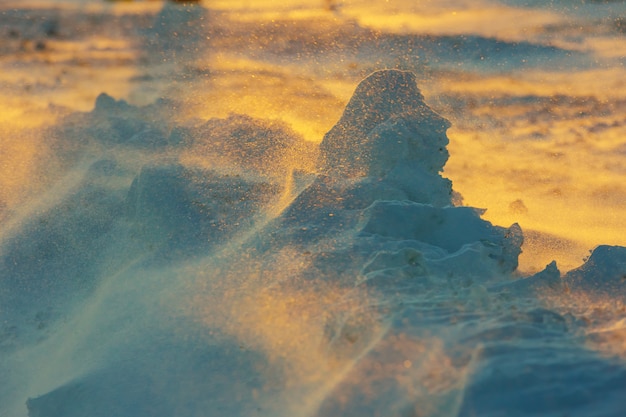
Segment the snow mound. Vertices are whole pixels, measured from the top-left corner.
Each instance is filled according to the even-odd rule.
[[[357,239],[374,241],[380,246],[392,241],[418,242],[420,247],[437,248],[428,251],[439,266],[430,265],[439,270],[441,257],[459,256],[468,257],[467,247],[474,247],[502,273],[509,273],[516,269],[523,239],[522,231],[517,224],[507,229],[494,226],[480,218],[482,211],[468,207],[451,207],[451,183],[439,175],[448,157],[446,147],[448,140],[444,131],[451,125],[427,106],[415,82],[415,76],[411,73],[395,70],[377,71],[365,79],[358,86],[341,119],[325,136],[321,144],[318,164],[321,174],[294,201],[284,212],[280,220],[277,235],[291,234],[287,241],[302,244],[313,242],[323,236],[336,238],[346,233],[356,233]],[[392,148],[401,143],[401,149]],[[448,265],[455,264],[448,258]]]
[[[482,219],[480,209],[451,206],[451,183],[439,175],[447,159],[447,121],[427,107],[411,73],[386,69],[362,80],[341,119],[322,141],[315,174],[298,174],[297,150],[302,141],[284,126],[240,116],[179,124],[167,112],[175,107],[167,100],[140,108],[102,94],[93,112],[70,116],[52,133],[78,156],[83,148],[69,146],[74,141],[87,141],[90,155],[73,188],[2,246],[0,271],[11,279],[0,281],[2,307],[10,309],[0,336],[0,348],[10,354],[0,362],[3,375],[15,375],[12,390],[0,390],[0,413],[37,417],[98,416],[335,416],[385,415],[414,416],[589,415],[589,410],[611,400],[613,409],[621,408],[626,370],[579,345],[577,330],[586,324],[539,299],[548,292],[558,299],[568,288],[619,296],[624,293],[626,247],[597,247],[585,265],[561,278],[555,262],[533,277],[517,279],[516,268],[524,237],[518,224],[502,228]],[[577,389],[585,394],[586,408],[581,408]]]
[[[496,258],[504,271],[511,272],[517,268],[517,261],[523,241],[522,229],[516,223],[507,229],[495,226],[479,217],[476,210],[469,207],[450,207],[442,208],[410,202],[399,202],[377,201],[364,211],[364,222],[362,232],[396,240],[414,240],[438,247],[449,253],[459,252],[464,246],[474,243],[481,243],[495,250],[489,257]]]
[[[620,296],[623,301],[626,301],[626,247],[601,245],[594,249],[587,261],[582,266],[567,273],[563,278],[564,282],[573,290],[582,290],[600,295]]]
[[[73,113],[64,118],[62,122],[51,130],[51,137],[66,145],[65,153],[81,145],[96,143],[109,148],[121,145],[139,149],[153,151],[163,149],[171,145],[178,145],[177,137],[170,137],[170,132],[174,123],[171,112],[178,107],[178,103],[163,99],[147,106],[134,106],[123,100],[118,100],[105,93],[101,93],[96,99],[94,108],[91,112]]]
[[[335,178],[355,179],[369,177],[372,181],[381,181],[402,192],[411,200],[441,205],[450,204],[451,182],[438,176],[448,158],[446,130],[450,127],[450,123],[429,108],[417,86],[414,73],[396,70],[382,70],[374,73],[360,83],[338,123],[325,135],[320,147],[318,166],[320,173]]]
[[[192,150],[194,159],[200,158],[221,168],[232,166],[260,175],[272,177],[283,177],[292,169],[312,169],[311,161],[315,152],[313,145],[306,142],[286,125],[280,122],[255,119],[245,115],[232,114],[226,118],[222,119],[214,118],[192,129],[188,130],[187,135],[191,137]]]
[[[247,180],[240,176],[219,174],[212,171],[186,168],[179,164],[146,165],[131,184],[126,202],[129,217],[133,222],[138,234],[147,240],[164,244],[163,255],[177,248],[196,254],[223,241],[237,230],[250,223],[250,219],[279,194],[280,187],[266,182]]]
[[[340,120],[325,136],[321,144],[320,167],[321,171],[330,174],[352,176],[377,176],[383,174],[400,161],[411,161],[435,173],[441,171],[448,157],[446,146],[448,142],[444,132],[450,127],[450,123],[435,113],[425,104],[424,99],[416,84],[416,79],[413,73],[396,70],[385,70],[375,72],[363,80],[358,86],[346,107]],[[404,129],[414,128],[413,132]]]

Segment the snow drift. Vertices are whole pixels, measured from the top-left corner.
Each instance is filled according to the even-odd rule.
[[[295,162],[290,149],[309,149],[292,131],[268,122],[236,116],[180,125],[167,114],[173,103],[162,101],[143,109],[100,95],[92,112],[72,115],[52,133],[77,171],[76,185],[2,241],[0,301],[2,305],[0,415],[43,417],[104,416],[508,416],[622,416],[626,369],[614,356],[603,354],[598,329],[616,328],[611,315],[596,314],[592,322],[584,320],[585,312],[572,307],[572,294],[585,294],[601,310],[626,298],[626,248],[598,247],[583,266],[562,277],[554,263],[535,276],[520,278],[515,271],[524,236],[519,226],[499,227],[481,219],[481,210],[461,206],[450,181],[441,176],[447,153],[449,123],[427,106],[410,72],[387,70],[374,73],[360,83],[340,120],[324,137],[315,163]],[[183,154],[199,151],[215,166],[186,163]]]

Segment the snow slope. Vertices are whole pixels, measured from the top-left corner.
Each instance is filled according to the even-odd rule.
[[[439,176],[445,162],[448,122],[426,106],[411,73],[389,70],[373,73],[359,84],[340,121],[325,137],[320,146],[317,175],[292,170],[287,184],[262,171],[268,154],[281,155],[274,138],[287,136],[286,131],[236,117],[208,122],[231,133],[229,140],[248,152],[246,158],[233,158],[227,172],[187,167],[171,159],[171,150],[214,139],[204,130],[169,125],[170,136],[162,132],[162,119],[145,119],[172,106],[166,101],[144,109],[100,95],[92,112],[68,116],[58,127],[61,143],[80,137],[108,158],[92,158],[81,177],[53,208],[31,219],[2,246],[2,373],[6,376],[0,392],[1,415],[58,416],[278,416],[384,415],[473,416],[527,415],[614,416],[622,415],[626,370],[618,356],[605,356],[599,347],[617,330],[601,330],[624,318],[607,307],[625,299],[626,248],[598,247],[584,266],[561,277],[554,264],[532,278],[515,276],[523,235],[518,225],[503,229],[480,218],[481,210],[452,205],[451,183]],[[597,300],[593,320],[567,306],[575,293]],[[129,170],[139,159],[123,161],[128,152],[146,153],[157,154],[168,148],[169,154],[151,158],[129,182]],[[268,128],[266,135],[250,143],[249,135]],[[284,193],[291,193],[279,213],[274,206],[285,200]],[[186,140],[177,140],[182,128]]]
[[[4,34],[0,102],[9,110],[3,115],[0,209],[0,417],[121,416],[623,416],[626,390],[625,344],[626,248],[612,244],[595,247],[583,265],[562,274],[555,261],[533,274],[519,269],[520,256],[530,240],[544,257],[579,250],[567,236],[588,230],[571,221],[583,212],[590,223],[605,219],[617,237],[620,223],[620,101],[611,96],[622,91],[588,93],[596,88],[601,41],[617,36],[609,19],[578,45],[562,18],[531,9],[547,20],[522,43],[517,33],[473,32],[471,22],[450,34],[446,5],[416,10],[401,1],[392,16],[402,18],[431,13],[430,33],[417,33],[410,27],[385,31],[384,14],[357,0],[324,12],[293,0],[278,7],[215,3],[212,8],[149,3],[42,6],[34,2],[3,9]],[[508,201],[521,194],[505,217],[520,216],[520,223],[495,224],[484,210],[465,205],[471,201]],[[539,203],[558,199],[554,208],[580,201],[582,206],[537,215]],[[560,198],[588,186],[597,200]],[[475,7],[458,1],[459,14],[478,19]],[[455,161],[453,148],[466,148],[465,166]],[[279,17],[273,24],[259,24],[258,14]],[[576,92],[567,78],[588,80]],[[570,34],[545,44],[550,31]],[[484,139],[488,135],[507,133],[500,143]],[[488,13],[519,10],[486,5]],[[563,170],[567,163],[579,166],[581,175]],[[318,146],[313,140],[319,131],[326,131]],[[620,71],[610,68],[605,73],[619,79]],[[585,7],[608,14],[599,4]],[[604,55],[603,66],[617,58]],[[571,74],[562,68],[580,64]],[[548,74],[557,81],[539,83]],[[540,227],[525,231],[524,222]],[[544,161],[565,160],[564,166]]]

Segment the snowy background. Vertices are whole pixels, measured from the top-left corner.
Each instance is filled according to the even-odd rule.
[[[626,412],[626,147],[626,3],[619,1],[249,1],[206,1],[197,3],[4,0],[0,2],[0,417],[123,416],[603,416],[622,417]]]

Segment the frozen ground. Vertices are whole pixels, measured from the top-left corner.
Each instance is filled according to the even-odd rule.
[[[624,109],[625,3],[613,1],[477,1],[402,2],[208,1],[197,5],[28,0],[0,2],[0,417],[120,416],[623,416],[626,412],[626,247],[625,128]]]

